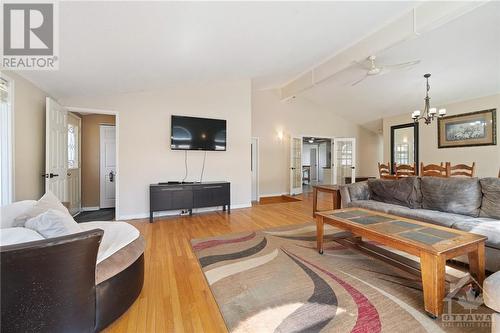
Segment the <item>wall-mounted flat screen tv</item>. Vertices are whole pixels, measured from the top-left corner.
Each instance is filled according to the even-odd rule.
[[[171,150],[191,150],[214,151],[226,151],[226,120],[202,118],[172,115],[171,122]]]

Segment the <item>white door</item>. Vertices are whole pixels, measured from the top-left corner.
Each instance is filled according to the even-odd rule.
[[[290,194],[293,195],[302,193],[302,137],[291,137],[290,162]]]
[[[70,112],[68,115],[68,134],[67,138],[68,142],[68,170],[67,174],[68,178],[68,194],[69,210],[72,215],[77,214],[81,209],[81,135],[81,118]]]
[[[116,135],[115,126],[105,125],[101,125],[100,128],[100,208],[108,208],[115,207],[115,193],[116,175]]]
[[[349,177],[351,183],[355,183],[355,171],[356,159],[355,150],[356,152],[355,138],[335,138],[333,148],[334,155],[333,159],[334,175],[334,184],[346,184],[346,178]]]
[[[256,138],[252,138],[251,145],[251,161],[252,183],[252,201],[257,201],[259,200],[258,193],[258,139]]]
[[[52,99],[47,97],[46,100],[46,128],[45,177],[45,191],[51,191],[63,202],[67,202],[68,198],[67,189],[68,189],[67,178],[68,161],[67,156],[68,149],[67,144],[67,136],[68,132],[67,121],[67,110]]]
[[[317,181],[318,179],[318,169],[317,152],[317,148],[315,147],[311,147],[310,152],[310,177],[312,181]]]

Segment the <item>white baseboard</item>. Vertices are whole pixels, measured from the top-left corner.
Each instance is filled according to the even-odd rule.
[[[142,219],[149,218],[149,212],[145,212],[147,213],[129,214],[122,215],[116,218],[116,220],[120,220],[124,221],[125,220]],[[181,214],[181,210],[171,210],[173,211],[156,212],[152,213],[154,218],[158,217],[167,216],[178,216]],[[221,211],[222,207],[211,207],[209,208],[201,208],[193,209],[193,214],[206,212]],[[231,210],[237,209],[248,208],[252,206],[251,203],[246,203],[244,204],[231,205]]]
[[[82,206],[81,211],[96,211],[100,209],[100,207],[99,206],[96,206],[92,207],[83,207]]]
[[[285,195],[289,195],[289,193],[288,192],[285,192],[281,193],[276,193],[260,194],[259,197],[260,198],[273,197]]]

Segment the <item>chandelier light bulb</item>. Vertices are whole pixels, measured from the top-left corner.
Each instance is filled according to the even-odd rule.
[[[439,116],[443,116],[446,115],[446,109],[444,108],[440,109],[439,110]]]
[[[430,108],[429,110],[429,114],[433,115],[437,113],[437,109],[435,108]]]

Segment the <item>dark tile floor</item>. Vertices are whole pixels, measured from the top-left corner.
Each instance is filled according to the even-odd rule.
[[[74,217],[75,221],[79,223],[83,222],[100,221],[111,221],[115,219],[115,208],[104,208],[106,209],[102,209],[94,211],[88,211],[82,212]]]

